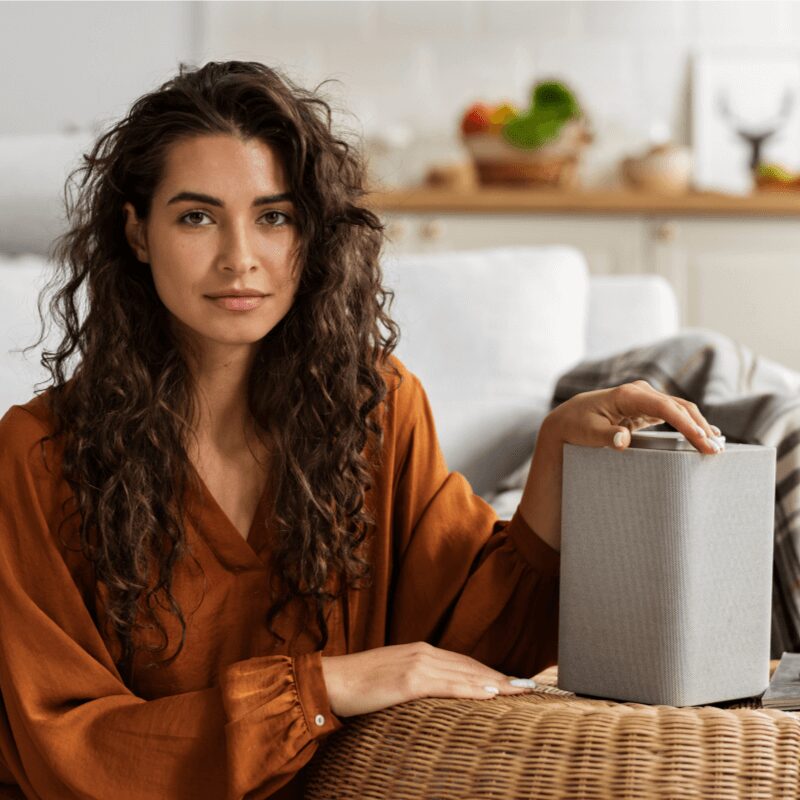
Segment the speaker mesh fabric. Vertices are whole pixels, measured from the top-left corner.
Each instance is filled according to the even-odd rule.
[[[564,445],[559,633],[559,687],[575,693],[633,702],[685,706],[705,704],[753,696],[764,691],[768,685],[776,449],[769,447],[729,444],[721,454],[629,448],[623,451]]]

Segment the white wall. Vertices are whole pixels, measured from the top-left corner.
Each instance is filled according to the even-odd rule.
[[[105,119],[109,121],[125,113],[131,102],[176,71],[181,60],[192,61],[198,39],[196,2],[18,2],[0,2],[0,134],[50,133],[78,128],[88,128]]]
[[[333,76],[343,83],[325,85],[357,117],[365,133],[384,131],[394,121],[409,123],[423,140],[411,149],[396,182],[414,182],[422,176],[427,162],[464,153],[454,135],[463,110],[475,100],[499,101],[506,98],[527,108],[533,82],[555,75],[571,84],[591,117],[597,135],[582,169],[586,183],[614,182],[618,158],[645,147],[651,123],[664,119],[678,142],[689,144],[689,81],[691,52],[710,46],[760,45],[797,47],[800,58],[800,3],[768,0],[633,0],[477,2],[427,0],[420,2],[203,2],[204,20],[200,50],[204,59],[250,58],[285,67],[311,85]]]
[[[312,87],[329,77],[341,82],[326,84],[321,91],[335,105],[338,122],[358,135],[389,131],[393,123],[406,123],[418,137],[390,179],[402,184],[419,180],[430,161],[462,156],[455,130],[465,107],[476,100],[510,100],[526,107],[533,82],[555,75],[573,86],[592,120],[597,135],[581,169],[588,184],[612,181],[619,158],[645,146],[650,124],[663,119],[678,142],[689,143],[689,74],[692,52],[711,46],[736,45],[800,48],[800,3],[786,0],[579,0],[473,2],[461,0],[347,1],[283,0],[274,2],[0,2],[0,134],[57,131],[72,125],[84,127],[122,115],[133,100],[175,72],[179,63],[236,58],[259,60],[282,68],[302,84]]]

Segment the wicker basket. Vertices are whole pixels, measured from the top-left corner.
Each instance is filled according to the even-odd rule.
[[[782,181],[761,176],[756,176],[755,181],[755,187],[757,191],[782,192],[795,192],[800,191],[800,180],[796,179],[791,181]]]
[[[522,162],[510,163],[486,161],[475,161],[479,183],[486,185],[556,186],[567,189],[576,187],[578,161],[577,157],[543,160],[537,163],[528,163]]]
[[[487,133],[464,135],[462,141],[472,157],[480,183],[493,185],[544,186],[564,188],[573,188],[577,185],[579,164],[582,150],[593,138],[584,120],[574,120],[564,125],[557,139],[533,150],[520,149],[510,144],[497,133]]]
[[[618,800],[661,798],[697,798],[701,800],[732,800],[736,798],[797,798],[800,794],[800,714],[760,708],[758,699],[728,705],[680,708],[588,699],[557,689],[556,667],[535,677],[542,687],[532,694],[492,698],[487,701],[432,699],[410,702],[368,715],[349,719],[347,725],[326,740],[310,765],[306,800],[427,800],[500,799],[612,798]]]

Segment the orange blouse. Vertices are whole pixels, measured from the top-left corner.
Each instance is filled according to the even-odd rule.
[[[114,665],[115,652],[103,634],[103,593],[95,588],[90,565],[80,553],[74,502],[62,507],[73,492],[60,474],[57,442],[45,443],[46,467],[37,440],[53,430],[42,395],[8,409],[0,422],[0,797],[137,800],[301,798],[304,770],[322,739],[348,722],[331,713],[320,658],[420,640],[471,656],[510,675],[529,676],[557,662],[559,553],[537,536],[516,511],[510,521],[499,520],[491,506],[475,494],[461,473],[449,472],[439,447],[428,397],[416,376],[392,356],[404,377],[401,385],[387,373],[391,391],[383,405],[383,461],[366,501],[377,523],[367,552],[374,569],[371,587],[348,592],[328,616],[330,639],[324,651],[315,650],[317,635],[300,628],[291,602],[273,625],[287,640],[282,644],[266,628],[270,558],[269,492],[266,486],[247,540],[243,539],[203,484],[202,496],[187,495],[186,540],[203,571],[188,557],[174,567],[173,592],[187,620],[186,641],[181,654],[170,667],[139,671],[127,686]],[[161,614],[171,645],[161,656],[174,654],[181,630],[174,615]]]

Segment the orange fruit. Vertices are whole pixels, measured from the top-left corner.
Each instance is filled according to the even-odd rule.
[[[477,133],[488,132],[491,128],[491,121],[492,107],[484,103],[475,103],[467,109],[462,118],[460,127],[463,134],[467,135]]]

